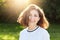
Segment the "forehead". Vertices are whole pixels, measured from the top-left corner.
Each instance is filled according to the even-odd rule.
[[[30,14],[34,14],[38,15],[38,11],[36,10],[32,10],[31,9]]]

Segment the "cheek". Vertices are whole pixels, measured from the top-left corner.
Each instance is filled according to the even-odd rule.
[[[35,20],[37,23],[40,19],[41,18],[35,18]]]

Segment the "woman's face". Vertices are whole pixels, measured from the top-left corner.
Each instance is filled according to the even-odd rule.
[[[37,24],[37,23],[40,19],[39,15],[37,10],[31,10],[30,12],[29,19],[29,23],[31,23],[34,24],[32,23],[36,24]]]

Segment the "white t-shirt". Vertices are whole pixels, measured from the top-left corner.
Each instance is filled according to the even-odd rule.
[[[35,30],[30,32],[31,31],[27,31],[28,29],[28,27],[26,28],[20,32],[20,35],[19,40],[50,40],[50,36],[47,30],[43,29],[44,28],[39,27]]]

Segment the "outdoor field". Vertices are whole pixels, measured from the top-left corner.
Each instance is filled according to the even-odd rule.
[[[19,38],[19,34],[22,29],[23,31],[23,27],[18,24],[14,24],[6,23],[0,23],[0,40],[18,40]],[[60,40],[60,25],[58,24],[50,24],[50,28],[49,26],[48,30],[49,34],[50,32],[51,40]]]
[[[44,22],[45,23],[45,21],[43,21],[45,19],[45,16],[47,18],[47,21],[46,22],[48,21],[50,24],[48,29],[46,29],[49,33],[50,34],[50,40],[60,40],[60,0],[0,0],[0,40],[19,40],[19,34],[21,30],[23,30],[24,29],[23,26],[19,24],[20,22],[19,23],[17,22],[18,19],[21,19],[24,20],[23,22],[27,23],[27,21],[26,20],[29,18],[32,18],[32,19],[37,19],[37,17],[41,18],[43,22],[39,21],[40,22],[43,23]],[[36,8],[36,11],[32,13],[29,7],[30,4],[34,4],[39,7]],[[34,6],[31,6],[32,10],[35,9],[35,7]],[[32,15],[32,17],[30,17],[31,15],[30,15],[30,12],[31,14],[35,14],[34,16]],[[24,10],[29,8],[29,10]],[[41,8],[41,10],[38,10],[38,8],[40,9]],[[36,16],[36,14],[38,15],[38,16]],[[39,15],[41,15],[40,17]],[[20,16],[22,17],[20,18]],[[36,18],[33,17],[36,17]],[[24,13],[26,13],[24,14]],[[22,16],[22,15],[24,15]],[[27,19],[25,20],[25,19]],[[33,7],[34,7],[34,8]],[[36,13],[37,12],[37,13]],[[36,14],[35,14],[36,13]],[[21,15],[20,15],[21,14]],[[25,16],[26,15],[26,16]],[[24,18],[24,19],[23,19]],[[44,18],[44,19],[43,19]],[[20,20],[19,20],[20,21]],[[26,22],[25,22],[26,21]],[[35,23],[34,23],[35,24]],[[45,25],[44,26],[45,26]]]

